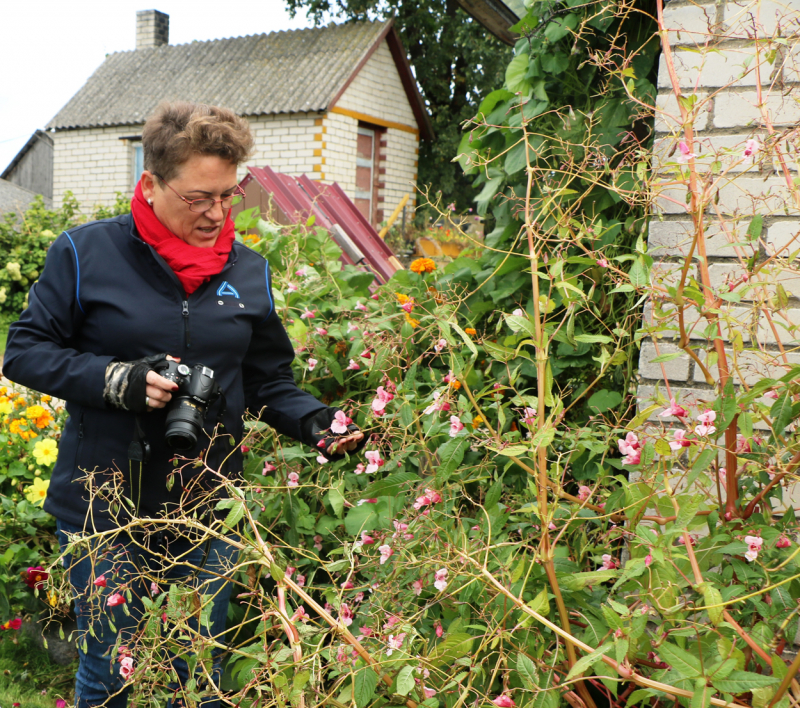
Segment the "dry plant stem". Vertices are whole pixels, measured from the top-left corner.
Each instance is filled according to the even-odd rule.
[[[536,426],[539,433],[547,423],[545,408],[545,386],[548,357],[548,344],[542,325],[538,270],[539,254],[536,248],[534,238],[534,222],[531,212],[531,195],[533,183],[533,174],[527,130],[523,119],[523,138],[526,147],[527,185],[525,199],[525,229],[527,237],[532,281],[537,379],[537,413]],[[556,576],[549,535],[548,499],[547,446],[540,443],[536,451],[538,509],[542,533],[540,549],[542,561],[555,599],[561,623],[568,635],[570,627],[569,616]],[[588,708],[598,708],[583,681],[576,684],[577,692]],[[573,667],[577,660],[575,646],[566,638],[565,647],[569,668]]]
[[[515,604],[519,610],[535,619],[559,636],[578,647],[586,653],[593,653],[595,649],[578,639],[530,608],[523,602],[519,600],[497,580],[487,568],[465,554],[460,555],[479,568],[481,573],[493,587]],[[615,670],[623,678],[643,687],[650,688],[669,694],[673,697],[678,696],[689,698],[693,698],[693,692],[675,687],[649,679],[624,666],[608,656],[603,656],[599,659]],[[742,706],[711,697],[710,703],[721,708],[742,708]]]
[[[694,157],[690,157],[689,162],[690,213],[694,224],[694,239],[699,259],[699,268],[707,309],[713,309],[716,303],[712,288],[708,266],[703,219],[703,201]],[[668,32],[665,26],[663,12],[663,0],[656,0],[658,24],[663,56],[668,72],[675,97],[680,110],[686,141],[691,150],[694,144],[693,127],[687,110],[681,101],[680,83],[675,70]],[[738,499],[736,441],[736,435],[738,416],[735,416],[725,430],[726,486],[725,516],[731,520],[738,516],[737,503]],[[714,347],[717,354],[720,391],[724,391],[730,375],[718,314],[710,313],[706,317],[717,326],[714,341]],[[682,293],[693,251],[691,248],[682,271],[677,293],[679,312],[683,313]]]

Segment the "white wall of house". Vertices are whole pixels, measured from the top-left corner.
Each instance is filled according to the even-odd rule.
[[[321,164],[321,148],[320,127],[322,120],[318,113],[300,113],[253,117],[248,119],[254,136],[255,144],[255,152],[247,164],[259,166],[268,166],[276,171],[294,176],[319,173]],[[246,165],[242,165],[239,171],[240,179],[247,173]]]
[[[61,205],[66,191],[72,191],[83,211],[89,213],[95,205],[110,205],[114,203],[117,192],[132,194],[133,180],[133,142],[121,138],[141,134],[142,126],[115,126],[56,131],[53,135],[54,141],[53,178],[53,202],[56,209]]]

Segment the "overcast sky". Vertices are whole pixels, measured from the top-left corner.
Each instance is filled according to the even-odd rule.
[[[3,69],[0,85],[0,173],[4,169],[37,128],[42,128],[81,87],[109,53],[135,49],[135,14],[137,10],[158,9],[170,16],[170,43],[175,44],[307,27],[312,25],[303,15],[291,20],[282,0],[236,0],[227,3],[204,0],[157,0],[153,2],[125,0],[43,0],[39,2],[16,0],[4,3],[0,15],[3,29],[0,44],[0,65]]]

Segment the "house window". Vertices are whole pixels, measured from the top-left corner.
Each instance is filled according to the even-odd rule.
[[[133,158],[133,171],[132,175],[133,185],[135,187],[139,180],[144,169],[143,164],[143,147],[141,141],[132,142]]]

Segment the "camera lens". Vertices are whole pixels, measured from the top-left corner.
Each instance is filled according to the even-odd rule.
[[[197,443],[198,434],[202,428],[205,410],[197,404],[183,397],[175,400],[166,417],[166,426],[165,438],[168,445],[177,451],[188,451],[195,447]]]

